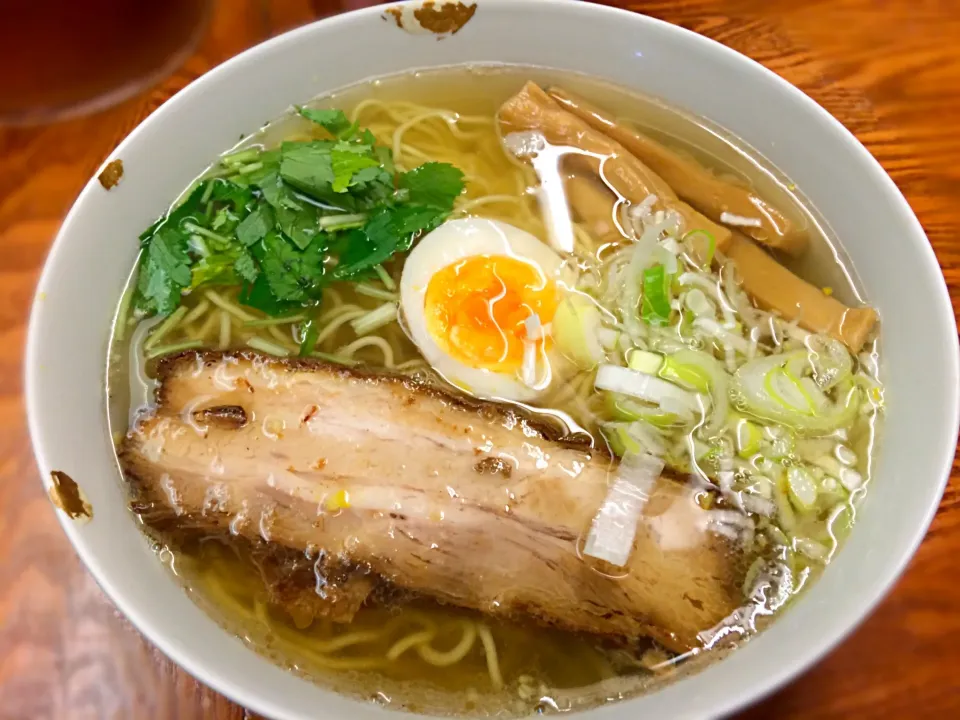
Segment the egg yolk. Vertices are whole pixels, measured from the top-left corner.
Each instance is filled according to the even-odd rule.
[[[526,319],[536,314],[543,326],[550,322],[559,303],[556,285],[542,273],[538,266],[510,256],[486,255],[466,258],[441,269],[432,276],[425,292],[424,311],[428,330],[441,349],[452,358],[468,366],[502,373],[518,371],[523,362],[525,342],[529,342]],[[535,339],[538,351],[545,340]]]

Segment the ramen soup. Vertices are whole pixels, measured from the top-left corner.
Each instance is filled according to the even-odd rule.
[[[198,604],[257,651],[323,686],[397,709],[448,715],[520,715],[585,708],[635,695],[720,656],[760,629],[823,571],[851,527],[869,480],[883,393],[877,379],[877,314],[860,299],[825,225],[792,184],[753,150],[708,122],[592,79],[529,68],[453,68],[366,82],[295,108],[222,156],[139,238],[141,255],[117,310],[109,377],[112,424],[133,509],[165,561]]]

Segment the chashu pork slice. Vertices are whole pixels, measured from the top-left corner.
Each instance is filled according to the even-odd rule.
[[[697,632],[713,627],[741,604],[742,554],[726,539],[706,530],[710,515],[696,504],[692,489],[667,477],[659,479],[645,507],[627,566],[618,569],[584,558],[578,551],[607,493],[616,465],[606,454],[560,439],[547,427],[505,405],[467,400],[406,378],[378,375],[312,361],[272,359],[247,352],[182,354],[162,361],[156,409],[141,416],[122,444],[120,458],[145,521],[159,529],[182,523],[312,552],[321,551],[345,564],[365,567],[396,586],[491,615],[525,616],[566,629],[627,638],[650,636],[678,652],[698,646]]]

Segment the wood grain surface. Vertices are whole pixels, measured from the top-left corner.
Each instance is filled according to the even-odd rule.
[[[40,486],[25,423],[22,393],[22,357],[30,299],[45,253],[74,197],[117,142],[175,92],[222,61],[267,37],[346,7],[370,4],[361,0],[218,0],[207,35],[185,65],[155,88],[101,114],[45,127],[0,129],[0,718],[21,720],[125,718],[238,720],[251,715],[192,679],[145,642],[105,599],[70,547]],[[917,213],[944,269],[956,313],[960,297],[960,5],[958,0],[664,0],[620,4],[702,33],[751,56],[808,93],[853,131],[891,174]],[[960,717],[960,586],[955,569],[960,550],[960,474],[957,465],[929,535],[894,592],[843,645],[799,679],[742,715],[746,718],[907,718]]]

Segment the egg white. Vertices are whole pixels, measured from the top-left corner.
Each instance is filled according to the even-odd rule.
[[[549,247],[533,235],[504,222],[481,218],[465,218],[448,221],[419,241],[404,263],[400,284],[401,306],[408,333],[431,366],[449,382],[481,398],[511,400],[523,402],[535,399],[547,389],[527,386],[513,373],[499,373],[488,369],[471,367],[449,356],[438,344],[428,329],[425,313],[425,295],[429,282],[438,271],[460,260],[474,256],[495,255],[509,256],[538,268],[546,280],[554,282],[561,293],[571,282],[570,272],[565,267],[561,258]]]

